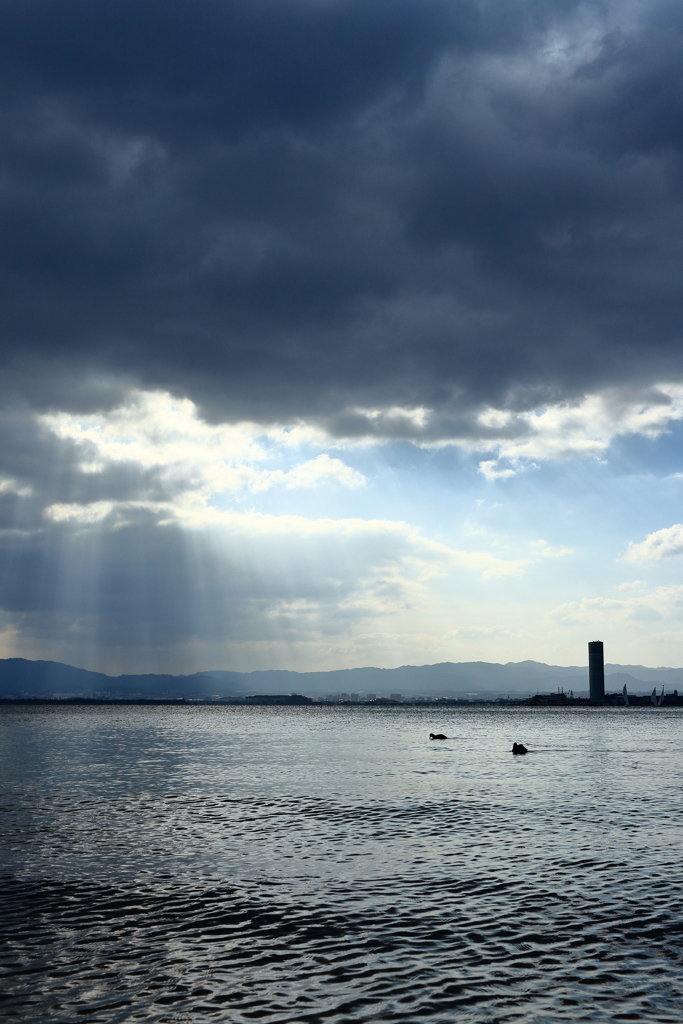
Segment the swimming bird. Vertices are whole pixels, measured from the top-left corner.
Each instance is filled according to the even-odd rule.
[[[430,733],[430,740],[445,740],[449,737],[443,734],[438,734]]]
[[[519,744],[515,742],[513,743],[512,752],[514,754],[527,754],[527,748],[523,744]]]

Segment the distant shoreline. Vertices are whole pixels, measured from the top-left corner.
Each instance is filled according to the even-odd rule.
[[[654,707],[649,696],[629,695],[629,705],[624,705],[620,694],[609,694],[604,704],[592,704],[587,698],[575,698],[560,702],[553,700],[550,694],[548,700],[540,700],[531,698],[478,700],[454,699],[441,698],[431,702],[426,700],[404,701],[379,700],[375,701],[330,701],[309,699],[287,700],[278,695],[271,698],[206,700],[198,698],[105,698],[69,697],[64,698],[28,697],[0,697],[0,706],[107,706],[122,707],[126,706],[171,707],[253,707],[362,708],[378,710],[408,707],[436,711],[445,708],[499,707],[551,708],[647,708]],[[662,704],[656,707],[683,707],[683,696],[666,695]]]
[[[251,707],[356,707],[373,708],[420,707],[431,708],[467,706],[519,706],[524,704],[524,699],[474,700],[441,698],[432,702],[424,700],[404,701],[379,700],[375,701],[332,701],[308,699],[288,702],[277,695],[271,699],[262,697],[256,700],[233,698],[217,700],[194,698],[90,698],[81,697],[51,698],[42,697],[0,698],[0,705],[41,705],[148,706],[208,706],[215,707],[228,706]]]

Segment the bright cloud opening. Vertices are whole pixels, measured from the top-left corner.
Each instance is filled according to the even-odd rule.
[[[193,402],[188,399],[178,399],[166,393],[136,391],[125,405],[104,413],[80,416],[62,412],[41,417],[42,424],[58,437],[75,443],[82,452],[79,470],[90,475],[104,473],[109,466],[130,464],[153,473],[179,505],[208,504],[215,495],[242,490],[263,492],[275,487],[307,490],[330,482],[350,489],[361,487],[366,483],[364,476],[340,460],[323,453],[285,469],[267,467],[265,463],[291,456],[298,446],[319,436],[315,430],[306,431],[300,424],[290,429],[279,425],[271,428],[249,423],[211,425],[201,419]]]

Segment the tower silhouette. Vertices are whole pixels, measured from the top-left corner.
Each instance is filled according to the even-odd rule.
[[[603,704],[605,695],[604,676],[604,650],[602,641],[594,641],[588,643],[589,665],[589,695],[591,703]]]

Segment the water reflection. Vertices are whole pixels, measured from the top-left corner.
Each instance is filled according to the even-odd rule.
[[[9,1011],[26,1019],[150,1020],[407,1021],[681,1020],[679,878],[680,874],[681,714],[677,709],[453,709],[434,714],[427,709],[177,708],[4,708],[0,714],[3,791],[3,889],[9,944],[4,962]],[[510,754],[514,739],[530,748],[525,758]],[[429,732],[444,732],[450,740],[430,743]]]

